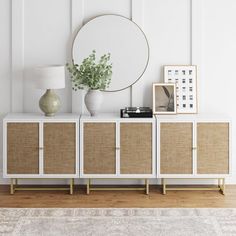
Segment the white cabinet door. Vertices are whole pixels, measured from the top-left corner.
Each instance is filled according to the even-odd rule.
[[[153,167],[153,124],[149,122],[150,123],[126,122],[121,122],[120,125],[120,173],[121,175],[125,174],[130,175],[149,175],[153,174],[153,170],[152,165]]]
[[[83,175],[115,175],[116,173],[116,122],[83,122],[81,128],[82,126],[81,133],[82,131],[81,142],[81,150],[82,170]]]
[[[193,175],[193,142],[194,138],[193,133],[194,126],[193,122],[160,122],[159,129],[159,141],[158,139],[159,147],[159,160],[160,165],[159,167],[161,175]]]
[[[86,120],[81,121],[80,138],[80,150],[81,172],[81,177],[86,178],[151,178],[156,177],[155,168],[156,163],[155,160],[155,125],[154,121],[150,122],[138,121],[139,120],[134,121],[106,120],[107,121],[100,120],[95,122],[93,121]]]
[[[209,174],[207,175],[216,174],[229,174],[230,165],[229,156],[230,158],[229,142],[230,144],[229,136],[230,128],[229,123],[225,123],[221,122],[222,123],[212,122],[201,122],[196,124],[197,126],[197,174]]]
[[[65,174],[76,174],[76,145],[77,141],[76,134],[76,122],[66,122],[68,123],[60,122],[44,122],[43,125],[43,173],[46,174],[64,175]]]
[[[31,122],[26,123],[22,122],[7,122],[5,127],[6,131],[6,145],[5,149],[6,167],[6,175],[38,175],[39,173],[39,123]]]

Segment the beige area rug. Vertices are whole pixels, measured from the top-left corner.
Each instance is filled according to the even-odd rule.
[[[236,235],[236,209],[165,209],[137,209],[133,208],[129,209],[104,209],[100,208],[92,209],[57,209],[33,209],[19,208],[15,209],[11,208],[2,208],[0,211],[0,235],[33,236],[93,236],[121,236],[125,235],[134,236],[150,236],[154,235],[169,236],[190,236],[194,235],[199,236],[221,236]]]

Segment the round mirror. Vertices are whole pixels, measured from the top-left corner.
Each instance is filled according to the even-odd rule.
[[[107,53],[111,53],[111,62],[113,65],[113,72],[110,87],[105,91],[117,91],[125,89],[137,82],[141,77],[145,71],[149,60],[149,46],[145,35],[138,25],[124,17],[116,15],[104,15],[95,18],[83,26],[79,31],[76,36],[73,44],[72,55],[75,64],[82,64],[83,59],[87,57],[95,50],[97,58]]]

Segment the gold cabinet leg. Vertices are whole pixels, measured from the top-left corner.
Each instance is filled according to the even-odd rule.
[[[150,180],[146,179],[145,180],[146,189],[145,187],[146,191],[147,196],[149,193],[149,181]]]
[[[223,194],[225,195],[226,186],[225,183],[225,178],[223,178],[222,182],[223,180]]]
[[[91,182],[90,184],[90,179],[88,179],[87,184],[87,194],[90,194],[90,186]]]
[[[13,196],[14,192],[14,179],[11,179],[10,188],[10,194],[12,194]]]
[[[222,183],[220,187],[222,194],[225,195],[225,178],[221,179],[222,181]]]
[[[73,177],[71,180],[70,178],[70,193],[72,196],[73,193],[74,181]]]
[[[167,194],[166,193],[166,183],[164,178],[162,179],[163,191],[163,195]]]

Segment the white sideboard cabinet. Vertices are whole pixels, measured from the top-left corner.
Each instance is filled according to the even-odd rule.
[[[191,115],[161,115],[151,118],[120,118],[118,114],[102,113],[94,117],[74,114],[58,114],[54,117],[46,117],[41,114],[17,113],[7,115],[3,121],[3,177],[11,180],[10,191],[12,195],[16,190],[43,189],[68,190],[73,193],[74,178],[87,179],[87,195],[92,190],[142,190],[149,194],[149,179],[162,179],[163,195],[169,190],[183,190],[192,189],[219,190],[225,193],[225,178],[231,175],[232,170],[231,153],[231,120],[219,116]],[[22,185],[23,179],[65,179],[70,181],[69,187],[39,188],[30,188]],[[198,179],[218,179],[218,187],[170,187],[169,179]],[[95,178],[108,182],[115,179],[139,179],[144,183],[138,187],[94,187]]]
[[[101,114],[95,117],[87,116],[81,116],[80,123],[80,178],[88,178],[87,193],[91,190],[110,190],[110,188],[96,188],[91,185],[91,179],[118,179],[122,178],[141,179],[145,179],[145,187],[134,188],[138,190],[145,190],[148,194],[148,180],[151,178],[156,178],[156,147],[155,143],[156,131],[156,122],[155,118],[130,119],[119,118],[118,114]],[[116,189],[124,189],[122,188],[113,188]]]
[[[71,114],[61,114],[54,117],[46,117],[40,114],[17,113],[13,114],[8,114],[3,121],[3,177],[11,179],[11,194],[13,194],[15,190],[29,190],[25,186],[24,188],[19,185],[19,179],[70,179],[70,188],[52,188],[56,190],[70,190],[71,195],[73,192],[73,186],[74,178],[79,177],[79,159],[78,155],[79,133],[78,135],[79,116]],[[43,188],[46,190],[51,188]]]
[[[166,180],[171,179],[218,179],[218,187],[214,188],[209,188],[205,187],[199,189],[214,190],[221,190],[224,195],[225,189],[225,177],[230,176],[232,167],[231,160],[231,124],[230,120],[218,116],[184,115],[173,116],[159,116],[157,119],[157,169],[158,177],[162,179],[163,187],[163,193],[165,194],[167,190],[184,190],[188,188],[175,188],[166,186]],[[194,190],[198,188],[189,188]]]

